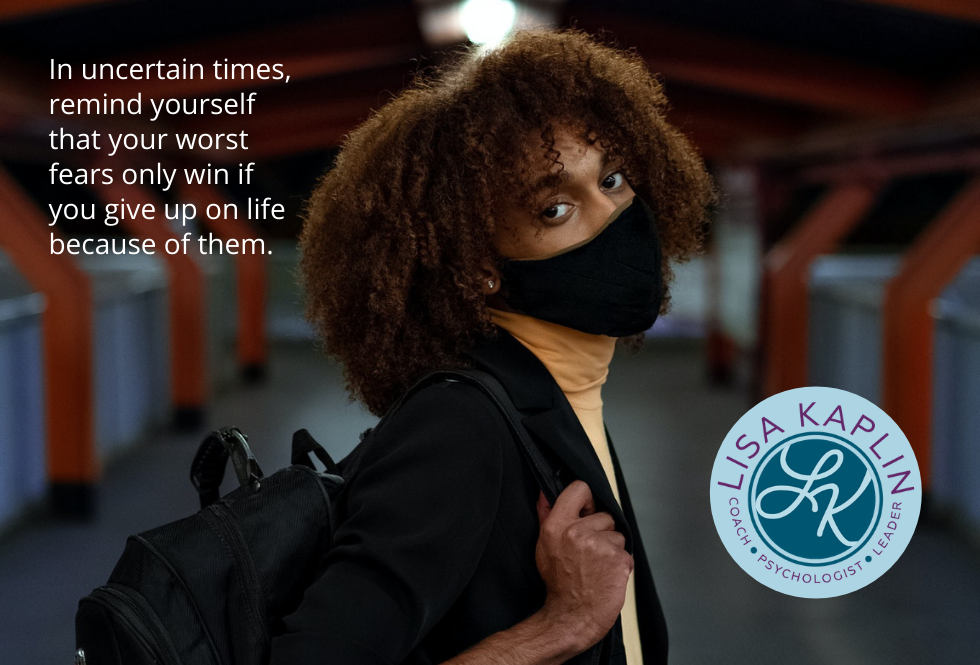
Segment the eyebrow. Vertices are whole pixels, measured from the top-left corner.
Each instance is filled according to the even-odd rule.
[[[549,173],[538,178],[535,182],[531,190],[536,194],[548,188],[548,182],[556,177],[558,178],[558,184],[560,186],[568,182],[572,177],[564,168],[556,174],[554,173]]]
[[[552,173],[542,176],[535,181],[531,191],[536,194],[548,188],[546,183],[557,176],[559,186],[566,184],[573,176],[564,168],[556,174]],[[603,153],[602,162],[600,170],[604,170],[614,162],[609,156],[608,153]]]

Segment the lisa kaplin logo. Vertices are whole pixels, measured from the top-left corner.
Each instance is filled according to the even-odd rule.
[[[921,477],[910,443],[891,418],[873,403],[846,391],[823,387],[808,387],[782,392],[761,402],[742,417],[727,435],[715,460],[711,480],[710,500],[715,525],[728,552],[749,575],[776,591],[803,598],[828,598],[852,592],[876,580],[895,563],[912,537],[921,510]]]

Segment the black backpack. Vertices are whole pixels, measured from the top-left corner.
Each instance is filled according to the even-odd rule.
[[[356,471],[357,461],[371,431],[365,432],[358,447],[338,466],[305,429],[294,433],[291,466],[264,477],[247,443],[247,437],[234,427],[210,433],[192,462],[191,478],[200,495],[202,508],[197,514],[130,537],[107,583],[80,600],[76,618],[76,665],[262,665],[268,662],[271,637],[281,632],[281,619],[296,610],[307,587],[314,582],[318,564],[330,543],[336,523],[335,499]],[[549,499],[553,504],[561,486],[551,468],[523,430],[516,410],[502,386],[491,375],[475,370],[436,372],[416,384],[389,410],[388,415],[420,387],[442,381],[464,381],[480,387],[503,413]],[[241,486],[219,499],[218,490],[230,457]],[[315,469],[311,454],[327,467],[321,472]]]

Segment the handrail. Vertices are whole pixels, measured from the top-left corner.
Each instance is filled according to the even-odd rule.
[[[767,253],[764,262],[763,286],[764,358],[763,389],[766,396],[806,385],[809,311],[808,286],[810,265],[817,256],[833,251],[839,242],[866,214],[875,202],[881,183],[866,181],[838,185],[825,194],[793,229]]]
[[[98,183],[92,186],[103,203],[119,203],[123,198],[128,205],[140,205],[153,204],[156,212],[155,219],[133,218],[128,215],[119,222],[134,237],[154,240],[155,254],[163,260],[168,280],[169,319],[171,359],[171,388],[174,406],[174,421],[178,426],[191,428],[200,425],[208,398],[208,377],[206,287],[204,272],[195,260],[181,249],[172,255],[165,250],[167,240],[181,242],[181,237],[172,232],[164,215],[164,205],[152,191],[143,186],[126,184],[115,178],[111,184]],[[186,248],[190,251],[196,251],[191,241]]]
[[[266,329],[267,275],[266,259],[263,254],[251,253],[238,253],[235,258],[238,311],[237,342],[237,354],[240,367],[245,378],[259,378],[264,374],[267,363],[267,333]],[[209,204],[219,204],[223,208],[228,199],[218,188],[206,183],[188,184],[185,180],[180,189],[181,197],[194,204],[198,213],[197,218],[224,241],[232,239],[260,239],[260,236],[250,223],[243,219],[226,218],[222,215],[217,219],[210,219],[203,213]]]
[[[46,307],[42,315],[43,336],[47,472],[51,505],[56,514],[89,519],[95,513],[95,487],[101,472],[95,441],[93,300],[89,276],[65,254],[53,255],[50,250],[50,233],[61,239],[61,233],[55,228],[47,229],[48,221],[44,213],[6,170],[0,165],[0,242],[20,272],[46,299]]]
[[[931,472],[931,435],[934,321],[930,313],[930,304],[956,276],[971,257],[980,251],[980,174],[969,181],[955,198],[919,236],[904,256],[898,273],[886,287],[883,310],[883,355],[882,388],[883,408],[896,422],[910,441],[918,463],[925,488],[929,488]]]

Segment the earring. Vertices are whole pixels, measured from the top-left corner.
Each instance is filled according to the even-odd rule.
[[[488,280],[488,287],[491,289],[495,288],[494,287],[494,281],[492,280]]]

